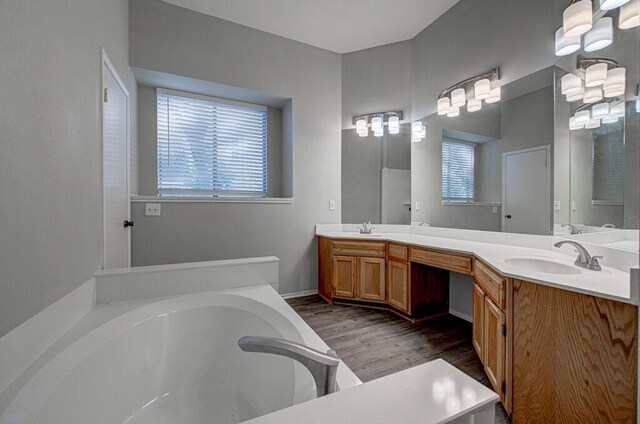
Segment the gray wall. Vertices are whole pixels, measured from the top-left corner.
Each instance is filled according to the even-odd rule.
[[[101,266],[101,157],[100,136],[101,47],[104,47],[132,94],[132,108],[135,112],[135,82],[128,66],[128,0],[71,0],[62,2],[45,0],[0,1],[0,99],[0,134],[3,150],[0,160],[0,316],[0,337],[86,281]],[[135,156],[135,113],[132,138]],[[135,174],[132,188],[136,190]]]
[[[284,156],[293,155],[293,204],[163,203],[162,217],[144,217],[144,204],[134,203],[132,208],[136,226],[133,235],[133,265],[143,265],[268,255],[275,255],[281,259],[280,276],[282,294],[317,288],[317,255],[314,237],[314,224],[340,222],[341,146],[341,60],[340,55],[154,0],[136,0],[130,4],[130,59],[133,66],[257,91],[292,99],[292,134],[287,134],[288,122],[284,123],[284,138],[293,137],[292,151],[285,151]],[[336,211],[329,211],[329,200],[336,200]],[[283,113],[288,116],[287,105]]]

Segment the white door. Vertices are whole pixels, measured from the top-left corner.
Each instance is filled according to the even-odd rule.
[[[102,145],[103,219],[103,268],[121,268],[130,266],[130,226],[125,226],[125,221],[130,224],[129,183],[129,153],[128,130],[129,122],[129,93],[105,53],[103,51],[102,70]]]
[[[502,228],[505,232],[528,234],[549,235],[551,218],[550,205],[550,145],[512,152],[503,153],[502,194],[503,209]]]

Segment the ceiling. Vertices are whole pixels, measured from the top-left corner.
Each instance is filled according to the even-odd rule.
[[[345,53],[411,39],[459,1],[457,0],[164,0],[166,2],[294,40],[338,53]]]

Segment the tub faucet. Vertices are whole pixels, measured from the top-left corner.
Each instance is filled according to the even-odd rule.
[[[604,258],[601,256],[591,256],[585,248],[580,244],[576,242],[568,240],[564,240],[554,244],[555,247],[558,248],[565,244],[571,244],[577,249],[579,254],[574,263],[577,266],[590,270],[597,271],[601,271],[601,267],[598,260]]]
[[[299,343],[287,340],[269,337],[249,336],[245,336],[238,340],[238,345],[242,351],[251,352],[268,353],[287,357],[295,360],[299,362],[307,368],[313,376],[317,390],[317,396],[319,397],[339,391],[336,381],[337,368],[340,362],[334,350],[330,350],[326,353],[321,352]]]
[[[372,230],[376,228],[371,226],[371,222],[370,221],[367,223],[363,223],[363,226],[359,228],[359,233],[362,234],[372,234]]]
[[[569,223],[564,223],[560,226],[562,227],[566,227],[566,226],[570,227],[570,233],[571,235],[580,234],[582,233],[582,230],[578,228],[574,225]]]

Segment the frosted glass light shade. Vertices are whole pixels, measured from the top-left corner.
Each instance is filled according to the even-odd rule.
[[[566,8],[563,14],[563,28],[565,37],[574,37],[582,35],[591,29],[593,24],[592,20],[593,10],[591,0],[580,0]]]
[[[411,142],[415,143],[420,142],[422,141],[422,137],[421,139],[420,135],[412,135],[411,138]]]
[[[585,124],[591,119],[589,110],[583,110],[576,112],[574,116],[576,124],[583,125]]]
[[[566,98],[568,102],[572,102],[576,101],[581,100],[584,98],[585,92],[585,87],[581,87],[577,89],[571,90],[566,94]]]
[[[609,108],[609,104],[607,103],[600,103],[593,106],[591,115],[593,119],[599,119],[608,116],[610,111]]]
[[[373,133],[375,137],[382,137],[384,134],[384,130],[382,129],[378,130],[374,130]]]
[[[561,93],[566,95],[571,91],[577,90],[583,88],[583,82],[581,78],[571,73],[564,75],[561,79]]]
[[[621,6],[629,1],[630,0],[600,0],[600,9],[603,10],[612,10]]]
[[[438,115],[444,115],[448,114],[451,108],[451,106],[450,99],[447,97],[443,97],[437,100],[437,111]]]
[[[491,104],[499,102],[501,99],[501,87],[497,87],[497,88],[491,90],[490,95],[485,101],[487,104]]]
[[[474,88],[475,99],[480,100],[484,100],[490,96],[491,87],[490,86],[490,79],[481,79],[475,83]]]
[[[640,0],[632,0],[625,4],[620,8],[619,17],[619,23],[618,27],[621,29],[629,29],[634,28],[640,26]]]
[[[564,30],[561,26],[556,32],[555,37],[555,52],[556,56],[563,56],[571,54],[575,52],[580,49],[581,45],[581,41],[580,36],[572,37],[565,37]]]
[[[361,137],[368,137],[369,133],[368,127],[365,126],[364,130],[356,132]]]
[[[388,121],[388,128],[389,134],[399,134],[400,130],[399,117],[397,116],[391,116]]]
[[[608,116],[607,117],[603,117],[601,120],[601,123],[605,124],[609,124],[618,122],[619,118],[620,117],[616,117]]]
[[[447,115],[447,117],[453,118],[454,117],[458,117],[460,114],[460,108],[458,107],[452,107]]]
[[[571,117],[569,121],[569,124],[570,130],[576,130],[583,129],[585,125],[585,123],[577,123],[575,117]]]
[[[372,118],[371,123],[371,127],[374,132],[378,132],[383,130],[383,121],[381,117],[377,116]]]
[[[420,137],[424,139],[426,136],[426,126],[422,126],[420,135],[422,136]]]
[[[356,121],[356,132],[359,134],[363,132],[368,132],[367,127],[367,121],[364,119],[360,119]]]
[[[608,70],[608,65],[605,63],[597,63],[590,66],[586,68],[585,86],[589,88],[592,87],[597,87],[604,84],[607,78]]]
[[[585,129],[595,129],[600,127],[601,123],[600,119],[590,119],[585,125]]]
[[[610,112],[610,116],[613,117],[619,118],[620,117],[624,117],[625,115],[625,104],[626,103],[622,102],[616,105],[611,107]]]
[[[478,99],[474,98],[469,100],[467,104],[467,110],[470,112],[475,112],[481,110],[482,106],[482,101]]]
[[[623,67],[617,67],[619,68],[614,68],[608,71],[606,80],[603,85],[603,90],[612,90],[616,88],[624,88],[626,85],[626,69]]]
[[[601,88],[599,87],[594,87],[590,88],[586,88],[585,93],[583,101],[588,104],[597,102],[603,99],[603,93]]]
[[[584,50],[587,52],[591,52],[600,50],[612,44],[613,40],[613,19],[610,17],[603,17],[595,23],[591,30],[584,35],[585,45]]]
[[[608,98],[612,98],[621,96],[625,94],[625,88],[621,86],[613,88],[604,91],[604,97]]]
[[[459,88],[454,90],[453,90],[451,94],[451,104],[452,108],[454,107],[458,107],[458,108],[462,106],[466,103],[466,93],[464,89],[463,88]]]

